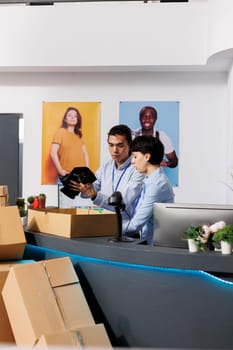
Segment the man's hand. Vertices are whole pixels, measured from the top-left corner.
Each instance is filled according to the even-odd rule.
[[[89,197],[93,200],[94,200],[97,195],[97,193],[94,188],[93,184],[89,184],[77,183],[76,181],[72,181],[72,179],[69,183],[71,189],[78,191],[84,194]]]

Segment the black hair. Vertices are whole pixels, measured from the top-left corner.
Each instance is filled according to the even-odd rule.
[[[75,134],[79,135],[80,139],[82,136],[82,131],[80,130],[81,128],[82,122],[82,118],[80,113],[77,108],[73,107],[68,107],[63,117],[62,124],[61,128],[67,128],[68,126],[66,120],[65,120],[67,115],[69,111],[74,110],[76,112],[77,116],[77,124],[75,125],[74,132]]]
[[[157,111],[154,107],[150,106],[145,106],[140,110],[139,114],[140,118],[141,119],[144,114],[148,108],[149,109],[150,109],[154,115],[155,119],[157,119]]]
[[[136,137],[132,142],[132,144],[131,148],[132,152],[140,152],[144,154],[149,153],[151,156],[148,162],[154,165],[158,165],[162,162],[164,155],[164,147],[162,143],[159,139],[152,136],[144,135]]]
[[[118,135],[125,136],[126,140],[127,140],[128,144],[130,147],[131,148],[132,141],[132,137],[131,130],[128,126],[123,124],[118,124],[120,125],[116,125],[111,128],[108,133],[108,139],[110,135],[114,135],[112,136]]]

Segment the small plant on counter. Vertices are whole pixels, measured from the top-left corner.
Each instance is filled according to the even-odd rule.
[[[33,205],[34,199],[36,197],[32,196],[29,196],[27,199],[29,209],[30,208],[32,208],[32,203]]]
[[[233,243],[233,225],[229,224],[230,225],[226,225],[222,228],[216,231],[213,235],[213,241],[218,242],[224,241],[229,243]]]
[[[28,204],[29,202],[28,207],[34,209],[45,208],[46,197],[47,196],[43,193],[38,194],[40,195],[31,196],[30,195],[27,199]]]
[[[226,225],[224,221],[220,221],[210,225],[201,225],[196,227],[192,226],[190,226],[184,231],[185,237],[184,239],[193,239],[199,247],[200,251],[213,250],[215,248],[212,242],[217,240],[215,239],[214,241],[214,234],[222,230],[226,227]]]
[[[18,197],[16,200],[16,204],[18,207],[19,213],[21,218],[22,217],[23,217],[27,215],[27,204],[25,203],[25,199],[21,197]]]
[[[205,230],[204,232],[203,226],[199,226],[195,227],[193,226],[189,226],[184,232],[186,240],[191,239],[195,242],[201,252],[206,250],[206,245],[209,238],[209,235],[206,235]]]

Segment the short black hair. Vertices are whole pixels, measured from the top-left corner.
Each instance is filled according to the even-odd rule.
[[[162,162],[164,155],[164,146],[161,141],[157,138],[152,136],[144,135],[136,137],[132,142],[132,144],[131,148],[132,152],[140,152],[144,154],[149,153],[151,156],[148,162],[154,165],[158,165]]]
[[[157,119],[157,111],[154,107],[150,106],[145,106],[140,110],[139,114],[140,118],[141,119],[144,114],[148,109],[151,110],[154,115],[155,119]]]
[[[108,138],[109,140],[109,136],[111,135],[115,136],[116,135],[126,136],[125,137],[131,149],[132,139],[132,135],[131,130],[128,126],[123,124],[118,124],[120,125],[116,125],[111,128],[108,133]]]

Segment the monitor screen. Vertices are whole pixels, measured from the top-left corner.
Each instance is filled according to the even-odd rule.
[[[154,239],[155,245],[159,246],[168,247],[187,248],[187,241],[183,240],[184,236],[183,231],[189,226],[198,226],[206,224],[212,224],[218,221],[225,221],[226,224],[233,224],[233,205],[205,204],[196,204],[174,203],[156,203],[153,205],[154,225]]]

